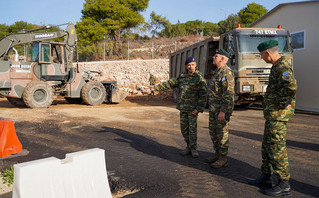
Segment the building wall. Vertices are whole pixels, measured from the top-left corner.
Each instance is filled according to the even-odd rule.
[[[298,84],[297,99],[297,109],[313,111],[319,112],[319,57],[317,54],[319,46],[319,40],[318,36],[319,30],[319,1],[315,2],[307,2],[292,4],[287,4],[280,7],[250,27],[276,27],[280,24],[283,28],[288,30],[291,33],[305,30],[305,50],[295,50],[293,54],[295,75]]]

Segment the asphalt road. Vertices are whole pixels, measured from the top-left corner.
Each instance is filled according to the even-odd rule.
[[[247,180],[252,179],[260,175],[261,155],[261,142],[263,135],[264,122],[261,107],[253,107],[247,110],[243,109],[235,109],[230,124],[230,136],[229,163],[228,167],[216,170],[211,169],[205,160],[213,151],[208,129],[208,112],[199,115],[198,124],[198,148],[200,156],[197,160],[189,156],[185,157],[179,155],[180,150],[185,147],[179,128],[179,111],[175,109],[174,104],[168,101],[155,101],[151,102],[139,101],[132,101],[117,105],[109,105],[105,104],[99,107],[92,107],[80,105],[76,106],[58,102],[48,109],[21,109],[12,107],[5,101],[0,101],[0,119],[7,119],[14,120],[17,135],[25,150],[30,152],[24,156],[0,159],[0,169],[7,168],[12,164],[54,156],[63,160],[66,153],[74,152],[97,147],[105,150],[106,165],[113,192],[118,193],[125,191],[134,192],[124,197],[197,197],[265,197],[258,188],[247,184]],[[291,175],[292,197],[319,197],[319,158],[319,115],[298,111],[288,126],[288,155],[291,168]]]

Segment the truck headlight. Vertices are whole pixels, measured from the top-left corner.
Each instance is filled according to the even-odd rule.
[[[243,85],[242,88],[243,92],[250,92],[251,90],[251,86],[249,85]]]

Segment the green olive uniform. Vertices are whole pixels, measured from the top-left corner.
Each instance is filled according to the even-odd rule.
[[[206,82],[201,73],[198,70],[190,76],[186,71],[180,74],[177,78],[171,79],[163,83],[154,86],[154,91],[161,91],[169,89],[180,88],[180,92],[177,103],[177,109],[180,110],[180,120],[181,132],[183,136],[185,141],[190,149],[197,149],[197,116],[195,116],[191,113],[196,109],[200,112],[203,112],[206,102],[207,87]]]
[[[269,82],[264,99],[263,105],[264,111],[265,125],[264,136],[262,144],[262,164],[261,169],[263,173],[270,175],[275,171],[282,180],[289,180],[290,176],[288,159],[286,147],[286,132],[287,122],[291,119],[294,114],[295,109],[297,85],[294,75],[293,69],[287,60],[283,57],[282,57],[273,64],[269,78]],[[285,109],[285,107],[291,103],[291,107]]]
[[[234,106],[234,75],[230,68],[226,64],[216,70],[213,74],[209,88],[209,128],[210,136],[212,140],[216,153],[219,153],[223,155],[227,155],[228,151],[229,143],[229,136],[228,127],[230,119]],[[218,115],[220,111],[225,112],[225,121],[218,121]]]

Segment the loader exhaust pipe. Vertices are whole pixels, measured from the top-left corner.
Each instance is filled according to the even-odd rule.
[[[13,49],[15,53],[14,56],[14,61],[17,62],[19,61],[19,55],[16,49],[14,47],[11,49]]]

